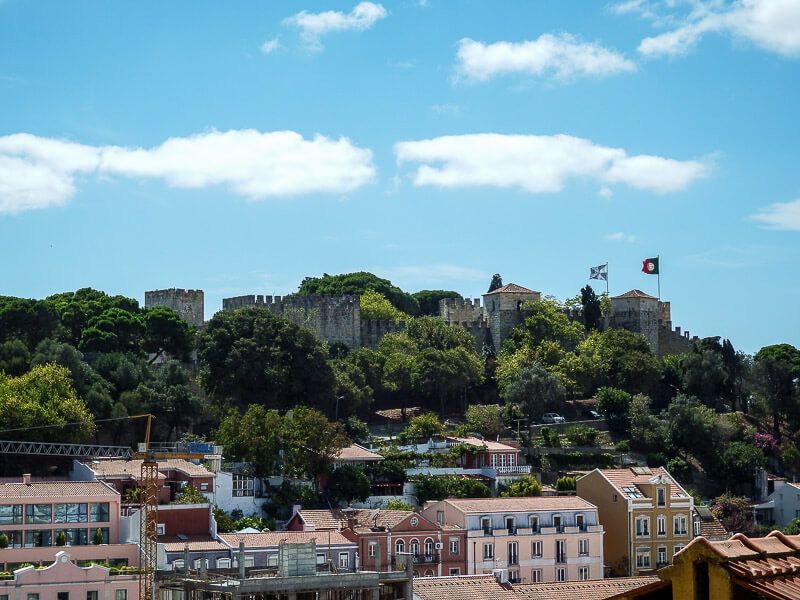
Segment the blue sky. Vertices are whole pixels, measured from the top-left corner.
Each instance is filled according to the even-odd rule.
[[[611,294],[637,288],[656,294],[656,278],[640,273],[642,259],[660,254],[662,298],[672,301],[673,323],[701,336],[722,335],[747,352],[778,341],[800,345],[800,288],[796,266],[800,260],[800,118],[800,0],[529,1],[241,2],[161,2],[115,3],[0,0],[0,293],[32,297],[88,286],[143,299],[145,290],[172,287],[204,288],[209,317],[225,297],[248,293],[287,294],[306,276],[368,269],[410,291],[442,287],[476,297],[485,291],[492,274],[560,298],[577,294],[592,265],[609,262]]]

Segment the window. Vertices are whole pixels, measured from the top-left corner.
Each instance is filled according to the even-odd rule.
[[[109,508],[109,503],[91,503],[89,506],[89,518],[90,522],[108,522],[110,513]]]
[[[701,523],[699,519],[695,519],[693,523],[693,530],[694,536],[698,536],[700,535],[701,527]]]
[[[564,568],[557,568],[556,571],[556,581],[561,582],[567,581],[566,580],[566,569]]]
[[[450,538],[449,545],[449,551],[451,555],[458,555],[460,552],[460,544],[458,538]]]
[[[444,511],[437,511],[436,516],[436,520],[437,524],[442,525],[444,524]]]
[[[417,517],[415,516],[413,517],[412,517],[410,521],[410,525],[415,527],[418,525],[419,521]]]
[[[57,600],[69,600],[69,592],[61,591],[62,592],[57,592]]]
[[[376,551],[378,544],[374,542],[368,544],[368,556],[372,558],[376,557]]]
[[[7,531],[3,532],[8,539],[8,548],[18,548],[23,546],[22,535],[22,531]]]
[[[483,560],[489,560],[493,559],[494,555],[494,549],[493,544],[489,543],[483,545]]]
[[[687,535],[687,517],[684,515],[678,515],[673,518],[674,526],[674,535]]]
[[[508,565],[515,565],[519,564],[518,543],[516,542],[509,542],[507,547],[508,553]]]
[[[520,583],[520,580],[519,571],[515,570],[509,570],[509,582],[514,583]]]
[[[158,523],[156,526],[156,531],[157,535],[165,535],[166,531],[166,525],[163,523]]]
[[[650,568],[650,548],[638,548],[636,552],[636,564],[637,568]]]
[[[91,590],[86,592],[86,600],[99,600],[99,598],[98,591],[94,590]]]
[[[589,579],[589,567],[585,566],[581,566],[579,569],[579,580],[583,580],[584,581]]]
[[[540,541],[535,541],[533,542],[532,543],[532,557],[541,557],[542,555],[542,542]]]
[[[28,593],[26,596],[27,600],[39,600],[39,594],[37,593]]]
[[[242,475],[233,474],[232,479],[232,495],[235,497],[250,497],[254,496],[254,492],[255,482],[254,478]]]
[[[202,483],[200,483],[200,491],[208,491],[209,487],[208,483],[204,482]]]
[[[452,576],[456,576],[460,575],[460,568],[450,568],[449,571],[449,575]]]
[[[118,589],[116,590],[115,591],[115,600],[127,600],[127,589]]]
[[[556,540],[556,563],[566,563],[566,540]]]
[[[579,539],[579,555],[584,556],[589,555],[589,539]]]
[[[345,552],[340,552],[338,556],[338,564],[339,568],[349,568],[349,553]]]
[[[662,507],[666,506],[666,497],[665,488],[657,488],[657,506]]]
[[[508,455],[508,466],[511,467],[515,466],[516,462],[516,454],[511,453],[509,454]]]
[[[231,566],[231,559],[229,558],[218,558],[216,562],[216,567],[222,569],[229,569]]]
[[[666,536],[666,516],[662,515],[658,515],[657,520],[657,536]]]
[[[508,530],[508,533],[512,535],[516,533],[515,521],[514,517],[506,517],[505,520],[506,529]]]
[[[26,513],[25,520],[25,524],[48,524],[52,522],[52,505],[48,504],[28,504],[25,508]]]
[[[252,555],[245,555],[245,567],[254,567],[255,561],[255,557]]]
[[[426,556],[432,556],[434,552],[434,541],[430,538],[426,538],[424,542],[424,551]]]
[[[316,564],[319,565],[325,565],[327,561],[325,553],[317,553],[316,556]]]
[[[204,568],[208,569],[209,563],[209,559],[205,558],[199,558],[194,560],[194,569],[198,570]]]
[[[414,537],[409,544],[409,552],[416,556],[417,555],[419,555],[419,541],[415,538]]]
[[[180,570],[184,568],[184,563],[183,559],[177,559],[172,562],[172,566],[173,570]]]
[[[683,549],[684,545],[680,544],[676,545],[675,544],[673,551],[673,556]]]
[[[640,516],[636,518],[636,537],[649,537],[649,517]]]
[[[25,547],[43,547],[52,546],[52,532],[49,530],[29,530],[25,532]]]
[[[542,580],[542,570],[540,569],[532,569],[531,574],[531,582],[535,583],[543,581]]]
[[[657,554],[657,559],[658,565],[665,565],[667,562],[667,551],[666,547],[662,546],[658,547]]]
[[[84,523],[88,522],[88,504],[78,503],[71,503],[67,504],[55,504],[55,523]]]
[[[405,545],[404,540],[400,539],[399,538],[396,542],[395,549],[395,554],[398,555],[404,552],[405,550]]]
[[[534,533],[539,531],[539,517],[536,515],[530,515],[529,518],[529,526],[532,530]]]
[[[579,514],[577,515],[576,516],[576,525],[579,529],[581,531],[586,531],[586,526],[585,517],[583,514]]]
[[[561,515],[554,515],[553,518],[553,525],[558,533],[563,531],[563,519]]]
[[[60,533],[64,533],[66,545],[71,546],[87,545],[89,543],[88,534],[88,530],[84,528],[72,528],[68,529],[59,529],[55,531],[55,539],[57,540]]]
[[[266,562],[266,566],[269,567],[277,567],[278,565],[278,554],[276,553],[270,553],[268,554],[267,555]]]
[[[618,496],[617,494],[613,494],[613,502],[617,502],[618,500]]]
[[[491,523],[491,519],[488,517],[482,517],[481,520],[481,528],[483,529],[484,535],[491,535],[492,531]]]
[[[499,467],[504,469],[506,460],[506,455],[504,454],[499,454]]]
[[[22,524],[22,504],[17,504],[15,505],[0,505],[0,525],[13,525]]]

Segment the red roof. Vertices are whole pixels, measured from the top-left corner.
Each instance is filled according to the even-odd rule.
[[[518,285],[513,283],[510,283],[484,295],[489,295],[503,293],[532,294],[536,294],[540,293]]]
[[[613,299],[636,298],[651,299],[657,299],[657,298],[637,289],[634,289],[617,296],[611,298]]]
[[[253,533],[242,533],[220,534],[218,537],[231,548],[238,548],[240,541],[244,541],[246,548],[261,548],[276,547],[282,542],[293,544],[300,543],[315,542],[318,546],[339,545],[356,545],[337,531],[329,530],[327,531],[314,531],[308,532],[288,531]]]

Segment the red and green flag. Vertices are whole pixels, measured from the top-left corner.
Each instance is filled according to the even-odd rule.
[[[642,272],[649,274],[659,274],[659,257],[653,258],[647,258],[643,260]]]

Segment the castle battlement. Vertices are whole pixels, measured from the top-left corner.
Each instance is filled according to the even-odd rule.
[[[145,291],[145,308],[151,308],[157,306],[164,306],[174,311],[190,324],[201,328],[204,324],[204,291],[199,289],[168,288],[168,289]]]
[[[440,304],[444,303],[447,308],[460,310],[467,309],[480,309],[482,305],[482,300],[479,298],[472,299],[466,298],[462,299],[456,298],[445,298],[440,300]]]

